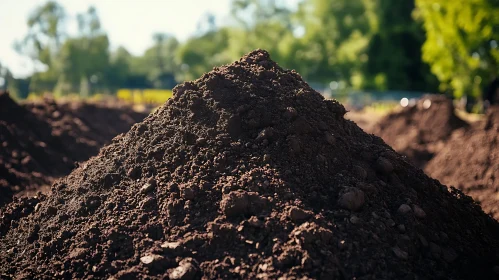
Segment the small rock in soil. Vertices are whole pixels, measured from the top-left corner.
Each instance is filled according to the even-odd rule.
[[[198,271],[198,269],[196,261],[191,258],[187,258],[180,261],[179,266],[172,270],[168,275],[170,279],[175,280],[190,280],[195,278]]]
[[[403,215],[409,213],[411,211],[411,207],[410,206],[406,204],[401,204],[403,205],[400,205],[397,211],[398,213]]]
[[[233,217],[245,214],[248,210],[249,204],[249,199],[247,193],[242,191],[233,191],[228,194],[224,196],[220,204],[221,209],[224,214],[228,217]]]
[[[376,162],[376,164],[375,166],[378,171],[384,174],[390,174],[394,169],[393,165],[388,159],[383,157],[379,157]]]
[[[409,256],[407,252],[404,251],[398,247],[393,247],[392,250],[395,255],[399,258],[405,260],[407,260]]]
[[[303,209],[294,206],[289,209],[288,214],[292,221],[297,222],[301,222],[308,219],[309,218],[313,215],[313,212],[303,210]]]
[[[149,183],[145,183],[141,188],[140,191],[143,193],[147,193],[152,191],[153,189],[154,191],[154,185],[153,185]]]
[[[414,215],[418,218],[422,219],[426,217],[426,214],[424,210],[417,205],[413,205],[413,207]]]
[[[353,211],[358,211],[365,203],[365,196],[363,191],[354,187],[350,187],[346,192],[341,195],[338,201],[339,206],[345,209]]]

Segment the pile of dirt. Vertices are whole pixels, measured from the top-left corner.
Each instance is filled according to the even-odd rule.
[[[488,216],[468,197],[456,190],[451,191],[408,163],[376,136],[366,134],[352,122],[344,119],[345,108],[335,101],[326,100],[303,81],[297,72],[280,69],[265,51],[257,50],[243,57],[240,61],[215,69],[193,82],[185,83],[174,88],[174,97],[126,134],[116,138],[95,157],[80,166],[68,176],[54,185],[52,195],[18,200],[5,208],[0,221],[0,275],[30,278],[187,279],[244,278],[300,278],[343,279],[492,278],[499,262],[498,249],[499,224]]]
[[[467,123],[456,116],[452,100],[442,95],[425,95],[413,106],[409,106],[386,116],[379,123],[374,130],[374,134],[378,135],[388,144],[398,152],[406,156],[418,167],[423,168],[426,164],[443,146],[443,144],[455,130],[468,127]]]
[[[11,200],[13,194],[27,194],[44,191],[46,187],[51,185],[55,179],[69,174],[75,166],[75,162],[84,161],[97,154],[100,148],[111,141],[113,137],[121,133],[128,131],[133,124],[144,119],[147,114],[134,112],[130,107],[122,106],[113,107],[79,102],[72,102],[56,104],[53,99],[46,99],[40,103],[30,103],[19,105],[6,93],[0,93],[0,207]]]
[[[56,103],[54,99],[50,97],[45,97],[41,102],[27,103],[22,105],[43,120],[47,122],[51,125],[54,135],[61,138],[63,143],[68,143],[67,148],[72,158],[76,161],[83,161],[97,154],[100,148],[109,143],[117,135],[128,131],[132,125],[143,120],[147,114],[134,111],[131,107],[123,104],[104,104],[75,101]]]
[[[499,220],[499,107],[495,107],[490,109],[484,121],[469,131],[459,131],[453,134],[451,138],[446,145],[428,164],[425,169],[426,172],[443,183],[458,188],[478,201],[486,213],[490,213],[495,219]]]
[[[12,194],[28,188],[35,189],[45,185],[50,185],[55,177],[63,176],[69,173],[73,167],[73,161],[68,157],[63,144],[59,138],[52,135],[52,130],[49,124],[42,121],[29,111],[19,105],[11,99],[8,93],[0,91],[0,194],[2,198],[0,202],[0,206],[11,199]]]

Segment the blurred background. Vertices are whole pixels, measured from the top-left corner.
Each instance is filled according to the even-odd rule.
[[[426,93],[443,93],[458,100],[461,107],[479,112],[487,98],[487,90],[497,84],[499,53],[499,0],[288,0],[186,0],[180,1],[76,0],[43,1],[18,0],[0,2],[0,40],[0,89],[6,89],[17,99],[33,98],[50,92],[54,97],[100,98],[111,95],[123,100],[141,103],[162,103],[171,96],[171,89],[178,83],[196,78],[213,67],[236,60],[243,54],[257,48],[267,49],[274,60],[284,67],[295,69],[317,90],[326,96],[339,99],[354,109],[394,102],[404,105]]]

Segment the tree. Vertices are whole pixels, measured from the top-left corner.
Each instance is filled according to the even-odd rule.
[[[130,63],[131,65],[132,56],[124,47],[120,47],[111,54],[110,61],[110,66],[106,70],[105,75],[108,87],[113,91],[118,89],[121,87],[125,87],[131,74],[131,70]]]
[[[368,57],[367,62],[363,71],[366,77],[363,88],[373,88],[381,90],[398,90],[435,91],[437,87],[437,81],[435,77],[430,74],[429,66],[422,61],[421,49],[425,39],[425,35],[420,23],[414,21],[412,16],[415,6],[414,0],[401,1],[395,0],[378,0],[376,9],[378,18],[378,22],[376,31],[370,40],[366,53]]]
[[[79,36],[74,38],[70,38],[65,41],[60,51],[58,59],[58,65],[61,70],[57,88],[57,94],[64,94],[69,91],[81,91],[82,89],[89,93],[93,93],[95,89],[103,86],[107,84],[106,75],[110,66],[109,47],[109,40],[107,34],[100,28],[100,21],[95,8],[91,6],[87,12],[77,16],[79,28]]]
[[[296,47],[294,58],[305,62],[304,67],[305,76],[321,82],[339,81],[358,88],[362,86],[362,67],[368,60],[366,53],[370,38],[377,27],[377,19],[375,2],[364,0],[339,0],[335,1],[321,0],[302,1],[296,15],[305,31]]]
[[[258,48],[265,49],[271,53],[274,59],[279,61],[284,67],[288,67],[289,56],[284,55],[283,51],[283,47],[288,43],[294,39],[292,32],[293,28],[291,18],[292,13],[289,6],[283,3],[273,0],[234,0],[231,4],[231,14],[236,24],[233,28],[227,29],[230,40],[226,51],[229,58],[236,59],[246,53]]]
[[[20,42],[16,42],[14,46],[16,51],[31,58],[33,62],[34,72],[30,85],[33,90],[38,91],[51,90],[57,79],[59,73],[54,64],[62,43],[66,35],[65,31],[66,13],[63,7],[54,1],[50,1],[36,8],[33,13],[29,16],[27,23],[28,27],[28,33]],[[47,69],[43,74],[39,72],[44,68]]]
[[[468,96],[479,97],[484,86],[498,76],[499,49],[497,45],[499,41],[499,0],[480,0],[458,1],[436,0],[416,0],[418,18],[422,20],[427,36],[423,48],[423,60],[429,63],[432,71],[440,81],[440,89],[452,91],[456,97]]]
[[[187,80],[191,80],[197,78],[206,72],[210,71],[214,66],[224,64],[230,62],[230,58],[225,51],[228,47],[230,38],[228,28],[222,28],[215,31],[211,31],[199,36],[192,37],[179,47],[176,53],[176,61],[177,65],[180,65],[180,71],[176,72],[176,77],[178,81]]]
[[[54,1],[50,1],[45,4],[35,9],[33,13],[29,17],[27,22],[28,28],[28,33],[21,42],[17,42],[15,45],[16,50],[21,54],[29,56],[35,62],[40,62],[49,67],[52,66],[52,60],[54,55],[59,49],[65,36],[64,25],[66,18],[66,13],[63,7]]]

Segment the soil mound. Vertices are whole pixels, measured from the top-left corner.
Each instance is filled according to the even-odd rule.
[[[71,157],[76,161],[83,161],[97,154],[100,148],[109,143],[117,135],[128,131],[132,125],[143,120],[148,115],[134,111],[131,107],[120,104],[115,105],[111,104],[104,104],[80,102],[73,101],[69,102],[56,103],[53,98],[47,97],[41,102],[23,104],[23,106],[43,120],[47,122],[51,125],[54,135],[62,139]]]
[[[54,100],[47,98],[42,102],[19,105],[11,99],[7,93],[0,93],[0,165],[0,206],[11,200],[12,194],[21,193],[34,193],[53,183],[54,179],[69,174],[76,162],[84,161],[97,154],[100,148],[111,141],[113,137],[121,133],[128,131],[133,124],[144,119],[145,114],[136,112],[126,106],[114,106],[76,102],[56,104]]]
[[[499,220],[499,105],[489,111],[484,122],[465,133],[459,131],[452,135],[451,139],[447,142],[445,147],[430,161],[425,169],[428,174],[445,184],[456,187],[472,197],[479,202],[485,212],[491,214],[495,219]]]
[[[127,133],[116,138],[95,157],[80,166],[64,179],[54,184],[52,196],[17,200],[6,208],[0,222],[0,275],[45,278],[181,279],[250,278],[299,278],[343,279],[488,278],[495,277],[493,267],[498,264],[498,223],[489,217],[468,197],[456,190],[450,191],[408,163],[377,137],[365,133],[352,122],[344,120],[345,108],[335,101],[326,100],[305,83],[297,73],[280,68],[265,51],[258,50],[248,54],[235,63],[215,69],[193,82],[185,83],[174,88],[174,97]]]
[[[27,188],[37,188],[44,185],[50,185],[55,177],[65,175],[69,173],[73,167],[73,161],[67,156],[60,139],[52,135],[52,129],[48,124],[40,120],[33,114],[13,101],[7,92],[1,92],[0,98],[0,190],[2,197],[1,201],[5,202],[9,200],[13,192],[18,192]]]
[[[441,149],[445,140],[457,129],[467,127],[468,124],[455,115],[452,100],[442,95],[425,95],[413,106],[409,106],[386,116],[375,128],[374,133],[382,138],[388,144],[400,153],[406,156],[417,166],[422,168],[434,155],[437,151]]]

